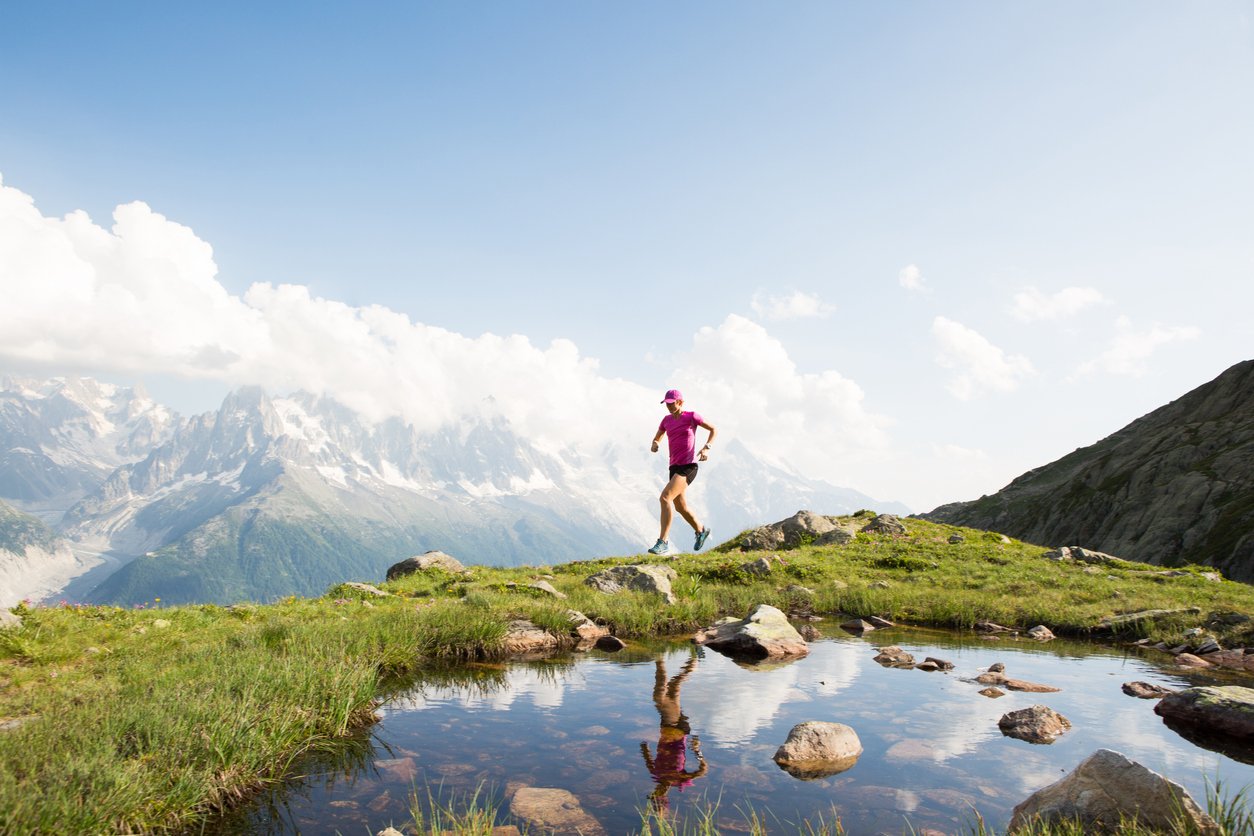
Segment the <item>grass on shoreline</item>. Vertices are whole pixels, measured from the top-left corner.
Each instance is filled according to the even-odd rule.
[[[296,758],[333,749],[373,719],[374,706],[389,682],[430,661],[498,657],[509,620],[522,617],[565,637],[567,608],[579,610],[624,638],[683,634],[761,603],[827,615],[880,615],[901,623],[964,629],[984,619],[1020,629],[1043,623],[1058,634],[1083,635],[1102,618],[1121,612],[1198,607],[1201,612],[1142,625],[1126,637],[1182,642],[1187,630],[1201,627],[1227,647],[1254,645],[1254,624],[1212,622],[1211,613],[1254,613],[1254,587],[1204,579],[1199,568],[1177,578],[1155,574],[1159,568],[1133,564],[1086,573],[1085,565],[1044,561],[1042,548],[979,531],[909,519],[909,536],[859,535],[848,545],[783,551],[771,575],[759,579],[740,566],[765,554],[723,550],[668,559],[618,558],[535,568],[474,568],[465,576],[432,571],[381,585],[392,597],[366,600],[337,586],[321,599],[287,599],[276,604],[130,609],[102,606],[18,607],[23,626],[0,632],[0,833],[168,832],[192,829],[249,794],[284,778]],[[636,562],[664,562],[677,572],[675,605],[644,594],[603,595],[582,582],[600,567]],[[525,587],[541,575],[569,598],[561,601]]]

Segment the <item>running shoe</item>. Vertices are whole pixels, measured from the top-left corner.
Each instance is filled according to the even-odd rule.
[[[658,539],[654,546],[647,550],[648,552],[657,555],[667,554],[670,550],[668,541],[662,539]]]
[[[710,534],[710,530],[707,525],[701,531],[696,534],[694,546],[694,551],[699,551],[701,550]]]

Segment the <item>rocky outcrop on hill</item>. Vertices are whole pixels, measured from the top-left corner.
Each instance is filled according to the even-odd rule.
[[[1217,378],[1136,421],[1103,440],[1019,477],[998,493],[972,501],[941,506],[921,517],[935,521],[998,531],[1031,542],[1044,544],[1077,543],[1136,561],[1168,565],[1203,563],[1221,568],[1228,577],[1254,582],[1254,359],[1233,366]]]
[[[820,515],[807,510],[802,510],[787,519],[747,531],[718,549],[725,552],[734,548],[742,551],[781,550],[791,550],[806,545],[844,545],[852,540],[855,532],[852,526],[838,517]]]

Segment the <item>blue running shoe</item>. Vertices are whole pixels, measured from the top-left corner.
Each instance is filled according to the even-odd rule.
[[[694,546],[694,551],[699,551],[701,550],[710,534],[710,530],[707,525],[699,532],[696,535]]]
[[[668,541],[662,539],[658,539],[654,546],[647,550],[650,554],[660,555],[667,554],[670,550]]]

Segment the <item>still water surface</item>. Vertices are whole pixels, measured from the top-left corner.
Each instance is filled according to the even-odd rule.
[[[1204,805],[1206,782],[1218,779],[1231,791],[1254,782],[1254,766],[1193,744],[1162,724],[1150,701],[1128,697],[1119,690],[1123,682],[1139,680],[1175,687],[1219,681],[1201,674],[1185,676],[1119,649],[1067,642],[993,641],[937,631],[891,629],[858,638],[828,627],[832,635],[812,643],[809,657],[782,665],[744,666],[687,642],[637,643],[614,655],[594,651],[537,662],[474,665],[428,672],[381,707],[381,720],[341,764],[307,764],[306,776],[233,818],[227,829],[266,834],[365,834],[409,822],[413,796],[456,804],[479,792],[498,801],[500,823],[513,823],[505,795],[514,785],[565,788],[613,835],[639,831],[642,810],[663,809],[681,828],[713,807],[721,832],[743,831],[751,810],[774,832],[789,833],[838,818],[850,834],[903,833],[930,827],[948,833],[971,832],[978,812],[997,832],[1005,828],[1015,804],[1069,771],[1098,748],[1111,748],[1180,783]],[[795,724],[809,720],[841,722],[855,729],[865,750],[853,768],[834,776],[804,782],[778,768],[771,757]],[[1001,735],[996,722],[1004,713],[1036,704],[1048,705],[1070,719],[1073,729],[1051,745],[1035,745]],[[1057,686],[1062,692],[984,697],[973,678],[998,661],[1010,677]],[[935,656],[955,663],[948,673],[885,668],[874,662],[875,646],[898,644],[916,657]]]

